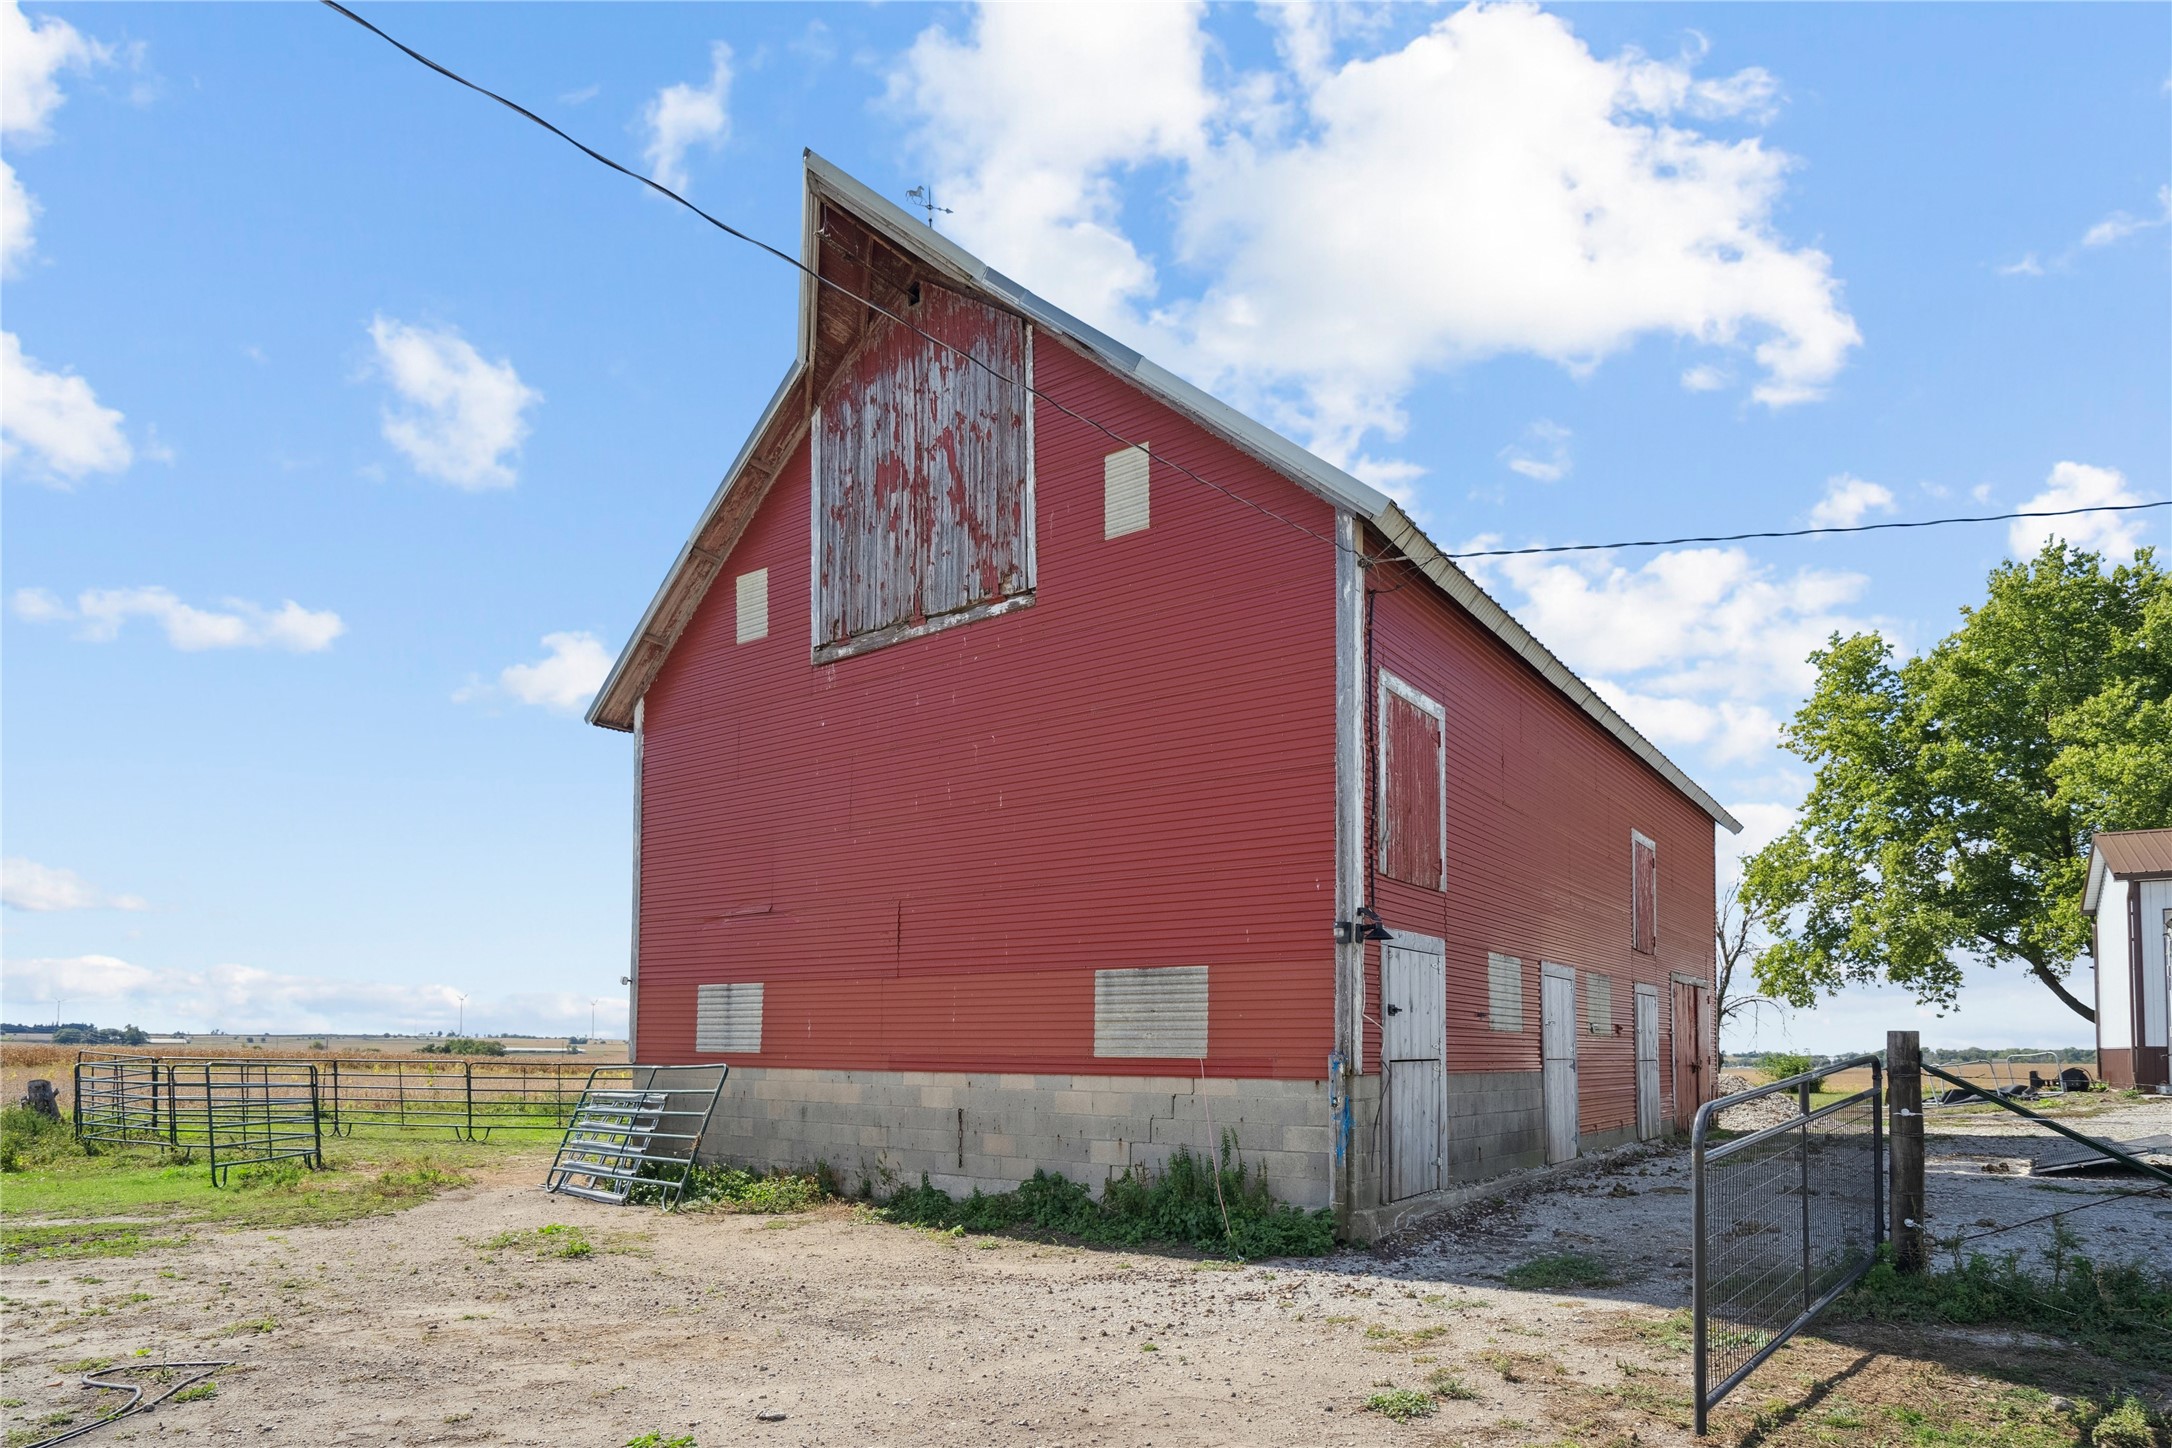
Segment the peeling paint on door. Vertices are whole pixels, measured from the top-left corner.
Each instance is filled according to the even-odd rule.
[[[842,364],[822,403],[817,463],[818,645],[833,645],[874,632],[959,612],[1030,591],[1030,507],[1027,449],[1027,331],[1017,318],[925,282],[909,315],[915,326],[951,345],[939,346],[903,326],[878,318],[860,350]]]

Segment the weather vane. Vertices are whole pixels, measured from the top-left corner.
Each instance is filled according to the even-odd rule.
[[[927,212],[927,224],[931,230],[935,226],[934,217],[937,213],[952,214],[952,209],[937,205],[933,193],[932,186],[923,184],[912,189],[906,194],[917,206]]]

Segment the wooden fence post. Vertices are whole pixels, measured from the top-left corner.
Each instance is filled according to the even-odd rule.
[[[1927,1213],[1925,1205],[1922,1078],[1919,1033],[1912,1031],[1890,1031],[1887,1046],[1887,1083],[1891,1112],[1889,1138],[1890,1176],[1888,1197],[1891,1215],[1889,1235],[1898,1269],[1908,1274],[1923,1270],[1923,1222]]]

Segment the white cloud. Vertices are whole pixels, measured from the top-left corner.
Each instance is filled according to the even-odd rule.
[[[1806,656],[1836,631],[1846,634],[1877,625],[1844,610],[1863,594],[1870,580],[1860,573],[1805,568],[1783,576],[1738,548],[1696,548],[1661,552],[1635,568],[1588,556],[1573,561],[1543,556],[1470,560],[1467,565],[1491,588],[1515,591],[1514,612],[1532,631],[1579,671],[1609,677],[1650,696],[1720,696],[1747,702],[1800,697],[1815,680]]]
[[[2112,245],[2144,231],[2172,224],[2172,184],[2160,188],[2158,198],[2160,210],[2157,216],[2137,218],[2124,211],[2115,211],[2091,227],[2081,238],[2080,247],[2095,248]]]
[[[978,8],[963,40],[937,25],[921,33],[890,80],[892,105],[922,120],[914,141],[936,169],[937,193],[955,212],[944,224],[1003,268],[1091,321],[1110,326],[1131,323],[1154,290],[1154,270],[1123,232],[1118,169],[1202,153],[1207,121],[1219,104],[1202,79],[1207,43],[1200,27],[1204,7],[1189,3],[1145,6],[995,5]],[[1111,77],[1121,76],[1121,102],[1112,104]]]
[[[95,642],[112,641],[129,618],[147,618],[162,628],[173,648],[185,651],[237,648],[275,648],[293,652],[314,652],[326,649],[346,628],[335,611],[306,609],[289,599],[274,610],[236,597],[223,600],[223,609],[203,609],[184,603],[164,587],[85,590],[71,606],[45,589],[21,589],[14,596],[14,611],[23,620],[40,623],[76,622],[78,637]]]
[[[714,151],[727,141],[730,133],[729,94],[732,78],[732,48],[720,41],[711,46],[712,72],[706,85],[674,84],[663,89],[648,103],[643,116],[650,135],[645,151],[652,177],[665,187],[684,195],[690,183],[684,159],[695,144]]]
[[[2070,270],[2081,253],[2115,245],[2143,232],[2172,225],[2172,185],[2161,186],[2157,194],[2158,212],[2155,216],[2136,216],[2124,210],[2115,210],[2087,229],[2076,242],[2044,261],[2033,251],[2026,253],[2019,261],[1996,268],[2001,276],[2043,277],[2049,271],[2065,272]]]
[[[35,220],[42,210],[21,184],[12,166],[0,158],[0,277],[16,277],[34,248]]]
[[[581,712],[605,679],[614,660],[597,636],[585,631],[547,633],[541,640],[547,656],[535,662],[510,665],[501,671],[494,685],[470,684],[455,692],[454,699],[461,703],[501,693],[519,702],[569,714]]]
[[[1808,513],[1810,525],[1822,527],[1851,527],[1859,525],[1872,511],[1890,514],[1896,511],[1895,497],[1890,488],[1846,474],[1840,474],[1828,480],[1825,495]]]
[[[1709,135],[1697,122],[1755,123],[1775,102],[1773,78],[1755,69],[1716,79],[1698,77],[1693,56],[1660,62],[1633,50],[1596,57],[1561,18],[1526,5],[1462,8],[1394,50],[1361,11],[1278,8],[1279,66],[1210,83],[1200,7],[984,6],[961,38],[938,26],[922,33],[892,78],[892,100],[923,121],[915,139],[955,215],[949,227],[996,264],[1098,324],[1142,338],[1190,372],[1341,459],[1358,455],[1366,433],[1400,434],[1402,399],[1422,371],[1505,353],[1533,353],[1582,373],[1649,332],[1750,354],[1762,372],[1753,395],[1774,407],[1818,396],[1860,340],[1825,255],[1782,238],[1773,219],[1792,160],[1759,141]],[[1213,278],[1196,297],[1164,297],[1155,266],[1126,235],[1117,181],[1128,168],[1173,166],[1178,261]],[[1106,76],[1121,73],[1126,104],[1109,105]]]
[[[92,472],[121,472],[133,461],[133,451],[122,430],[123,414],[99,403],[88,381],[71,373],[48,371],[24,353],[16,334],[0,331],[0,461],[24,460],[23,476],[55,486],[68,488]]]
[[[112,59],[111,48],[81,35],[66,21],[48,14],[33,24],[14,0],[0,4],[0,133],[19,143],[40,141],[50,136],[49,118],[65,99],[57,83],[57,74],[64,69],[83,71]]]
[[[1778,742],[1779,720],[1765,707],[1728,698],[1707,702],[1690,697],[1639,694],[1603,677],[1590,680],[1595,691],[1649,739],[1668,751],[1691,745],[1700,746],[1706,757],[1717,763],[1742,763],[1760,758]]]
[[[1567,476],[1573,466],[1569,445],[1572,435],[1571,429],[1542,418],[1526,429],[1526,445],[1513,445],[1502,450],[1501,456],[1510,470],[1537,481],[1551,483]]]
[[[518,992],[497,999],[470,997],[462,1008],[461,993],[448,984],[345,980],[224,963],[197,970],[145,966],[106,955],[11,960],[5,965],[9,997],[13,1002],[65,1003],[68,1016],[109,1025],[129,1021],[155,1029],[254,1031],[417,1031],[451,1029],[461,1019],[470,1032],[550,1027],[586,1035],[590,1021],[591,999],[568,992]],[[626,1022],[623,993],[602,997],[596,1018],[603,1031],[622,1033]]]
[[[381,372],[407,407],[383,410],[382,435],[423,474],[468,490],[513,486],[517,476],[512,460],[529,431],[525,410],[542,400],[541,394],[522,383],[509,359],[490,363],[456,329],[405,324],[379,315],[368,326]]]
[[[2024,560],[2037,554],[2048,540],[2061,537],[2073,545],[2102,553],[2112,562],[2129,560],[2142,539],[2146,521],[2140,514],[2088,513],[2062,518],[2016,519],[2010,524],[2009,545],[2013,557]],[[2108,504],[2128,504],[2148,501],[2128,486],[2120,471],[2063,460],[2054,466],[2042,491],[2021,503],[2016,511],[2048,511]]]
[[[1681,375],[1680,382],[1684,389],[1693,392],[1705,392],[1721,390],[1729,384],[1730,378],[1723,369],[1707,364],[1698,364],[1685,369]]]
[[[1791,828],[1801,813],[1799,807],[1779,802],[1761,801],[1744,801],[1730,804],[1729,809],[1744,826],[1740,835],[1722,838],[1721,853],[1745,856],[1753,854]]]
[[[0,861],[0,904],[22,911],[41,912],[104,909],[139,911],[149,908],[140,896],[106,893],[72,870],[44,865],[23,857],[7,857]]]

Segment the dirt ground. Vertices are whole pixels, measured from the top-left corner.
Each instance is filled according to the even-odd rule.
[[[1,1271],[7,1351],[0,1382],[14,1430],[84,1405],[78,1362],[235,1358],[215,1394],[101,1430],[87,1441],[620,1446],[646,1433],[718,1444],[1688,1444],[1688,1179],[1685,1153],[1656,1149],[1618,1154],[1541,1181],[1377,1249],[1300,1263],[1228,1264],[898,1229],[845,1206],[797,1217],[669,1215],[546,1196],[529,1161],[409,1211],[328,1228],[215,1232],[131,1257],[32,1262]],[[1777,1355],[1720,1414],[1721,1442],[1886,1442],[1834,1432],[1828,1395],[1890,1378],[1885,1392],[1963,1398],[1994,1393],[1999,1365],[2056,1348],[2023,1333],[1914,1333],[1804,1342]],[[2028,1178],[1963,1169],[1980,1146],[2018,1157],[2034,1142],[2001,1138],[1969,1121],[1960,1135],[1935,1122],[1933,1210],[1954,1218],[2020,1220],[2056,1202]],[[2172,1200],[2148,1197],[2089,1210],[2087,1235],[2143,1253],[2172,1253]],[[1516,1264],[1561,1251],[1600,1257],[1621,1285],[1598,1290],[1518,1292],[1501,1279]],[[1384,1387],[1419,1388],[1443,1370],[1476,1393],[1405,1425],[1362,1408]],[[2090,1124],[2118,1136],[2172,1130],[2172,1101],[2121,1109]],[[1815,1410],[1815,1436],[1787,1437],[1773,1423]],[[570,1257],[551,1226],[579,1228],[594,1251]]]

